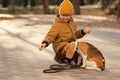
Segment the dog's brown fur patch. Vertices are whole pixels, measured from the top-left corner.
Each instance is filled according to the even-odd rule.
[[[105,67],[104,57],[103,56],[101,52],[95,47],[89,43],[84,42],[80,42],[79,46],[84,55],[87,55],[87,60],[91,61],[95,61],[98,68],[104,69]]]

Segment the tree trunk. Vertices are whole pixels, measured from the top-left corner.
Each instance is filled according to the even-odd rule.
[[[36,5],[35,0],[30,0],[30,4],[32,8],[33,7]]]
[[[84,0],[79,0],[79,4],[82,6],[86,5],[85,4]]]
[[[80,9],[79,0],[71,0],[71,1],[73,4],[75,12],[75,14],[80,14]]]
[[[102,10],[104,10],[115,1],[117,0],[103,0],[101,1],[102,5]]]
[[[45,14],[49,14],[50,13],[49,10],[49,4],[48,0],[42,0],[43,2],[43,10]]]
[[[28,5],[28,0],[23,0],[23,5],[26,9]]]
[[[15,11],[15,0],[10,0],[10,2],[11,12],[14,13]]]
[[[107,8],[109,0],[103,0],[101,1],[102,5],[102,10],[105,10]]]
[[[117,19],[119,19],[120,15],[120,0],[112,0],[115,2],[111,2],[112,4],[107,7],[104,12],[108,15],[109,15],[113,14],[117,16]]]
[[[94,0],[87,0],[88,2],[88,4],[93,4],[94,2]]]
[[[120,17],[120,0],[119,1],[117,7],[118,8],[117,15],[117,19],[119,19]]]
[[[8,0],[2,0],[2,7],[8,7]]]
[[[119,2],[120,0],[115,0],[110,6],[109,5],[105,11],[106,14],[117,14]]]

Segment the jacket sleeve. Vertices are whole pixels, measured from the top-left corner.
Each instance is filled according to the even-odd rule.
[[[81,30],[77,30],[75,33],[77,39],[82,38],[86,33],[85,34],[83,30],[85,30],[83,29]]]
[[[57,27],[53,24],[51,28],[44,38],[44,41],[43,39],[42,43],[46,43],[46,47],[55,40],[56,37],[58,33],[58,31]]]

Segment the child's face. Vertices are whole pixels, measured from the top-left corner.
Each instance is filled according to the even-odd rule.
[[[68,22],[70,20],[71,16],[67,15],[62,15],[61,18],[62,18],[64,22]]]

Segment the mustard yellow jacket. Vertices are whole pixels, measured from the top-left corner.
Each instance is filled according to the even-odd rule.
[[[57,16],[54,23],[53,24],[51,28],[47,34],[46,35],[42,43],[46,43],[47,45],[47,46],[52,43],[54,51],[56,52],[54,53],[58,53],[59,49],[66,45],[68,43],[73,42],[71,41],[76,41],[76,39],[78,39],[84,36],[85,32],[84,34],[83,30],[80,30],[76,31],[76,25],[72,18],[70,20],[68,23],[64,22],[61,18]]]

